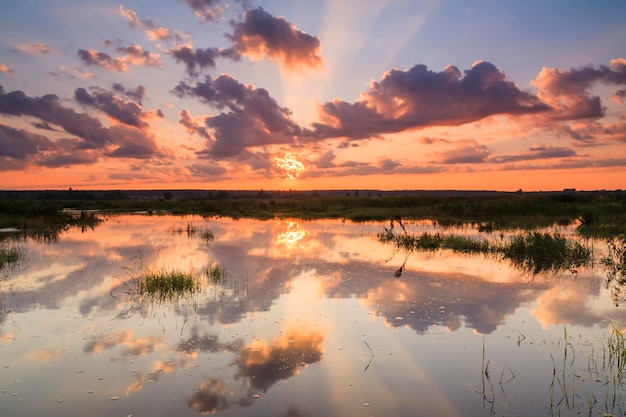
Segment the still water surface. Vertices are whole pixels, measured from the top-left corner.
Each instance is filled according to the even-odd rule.
[[[197,217],[114,215],[92,230],[69,229],[53,242],[22,241],[28,260],[3,274],[0,284],[0,416],[190,416],[213,413],[223,416],[446,416],[623,414],[626,406],[617,366],[608,362],[611,331],[626,319],[623,305],[616,305],[604,285],[606,273],[597,262],[586,269],[533,276],[497,259],[441,252],[405,253],[375,238],[385,225],[378,223],[353,224],[335,220],[309,222],[212,219]],[[198,271],[217,264],[227,271],[224,283],[207,283],[198,294],[174,300],[151,302],[134,297],[128,289],[140,268]],[[409,223],[410,232],[433,231],[428,221]],[[479,234],[470,227],[452,231],[469,236]],[[597,257],[603,244],[589,241]],[[404,264],[401,278],[393,275]]]

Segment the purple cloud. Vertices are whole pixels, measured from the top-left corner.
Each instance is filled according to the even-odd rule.
[[[499,114],[520,115],[547,111],[551,108],[534,95],[520,90],[513,82],[507,79],[504,73],[489,62],[482,61],[474,64],[472,68],[461,73],[455,66],[447,66],[443,72],[432,72],[423,65],[417,65],[406,71],[395,69],[387,71],[380,82],[374,82],[369,90],[361,94],[363,98],[353,104],[336,99],[321,106],[322,122],[314,124],[314,135],[318,137],[347,137],[352,139],[367,138],[384,134],[431,126],[461,125]]]

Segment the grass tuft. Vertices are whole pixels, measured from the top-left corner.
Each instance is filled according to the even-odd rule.
[[[153,269],[155,270],[142,270],[136,278],[137,286],[137,292],[139,295],[158,300],[170,300],[197,292],[201,287],[199,279],[192,273],[179,270]]]

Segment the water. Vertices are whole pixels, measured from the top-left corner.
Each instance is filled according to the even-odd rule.
[[[351,224],[336,220],[308,222],[213,219],[194,217],[124,215],[111,217],[92,230],[69,229],[54,242],[23,241],[27,260],[4,274],[0,284],[0,416],[181,416],[215,412],[221,416],[446,416],[623,414],[626,404],[617,366],[608,362],[612,328],[619,327],[626,317],[622,303],[616,305],[604,284],[605,272],[597,262],[588,268],[533,276],[502,261],[478,255],[459,255],[444,251],[407,254],[377,240],[384,223]],[[152,301],[132,295],[132,280],[142,268],[200,272],[213,264],[225,268],[226,278],[218,284],[206,283],[198,293],[173,300]],[[409,223],[410,232],[434,231],[429,222]],[[469,227],[444,231],[473,236],[479,233]],[[601,242],[588,242],[597,258],[603,249]],[[393,274],[404,263],[400,279]]]

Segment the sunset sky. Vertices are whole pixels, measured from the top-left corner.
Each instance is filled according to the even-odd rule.
[[[0,189],[366,189],[491,189],[495,190],[626,189],[626,0],[501,1],[421,0],[253,0],[233,1],[209,0],[129,1],[89,0],[10,0],[3,2],[0,17]]]

